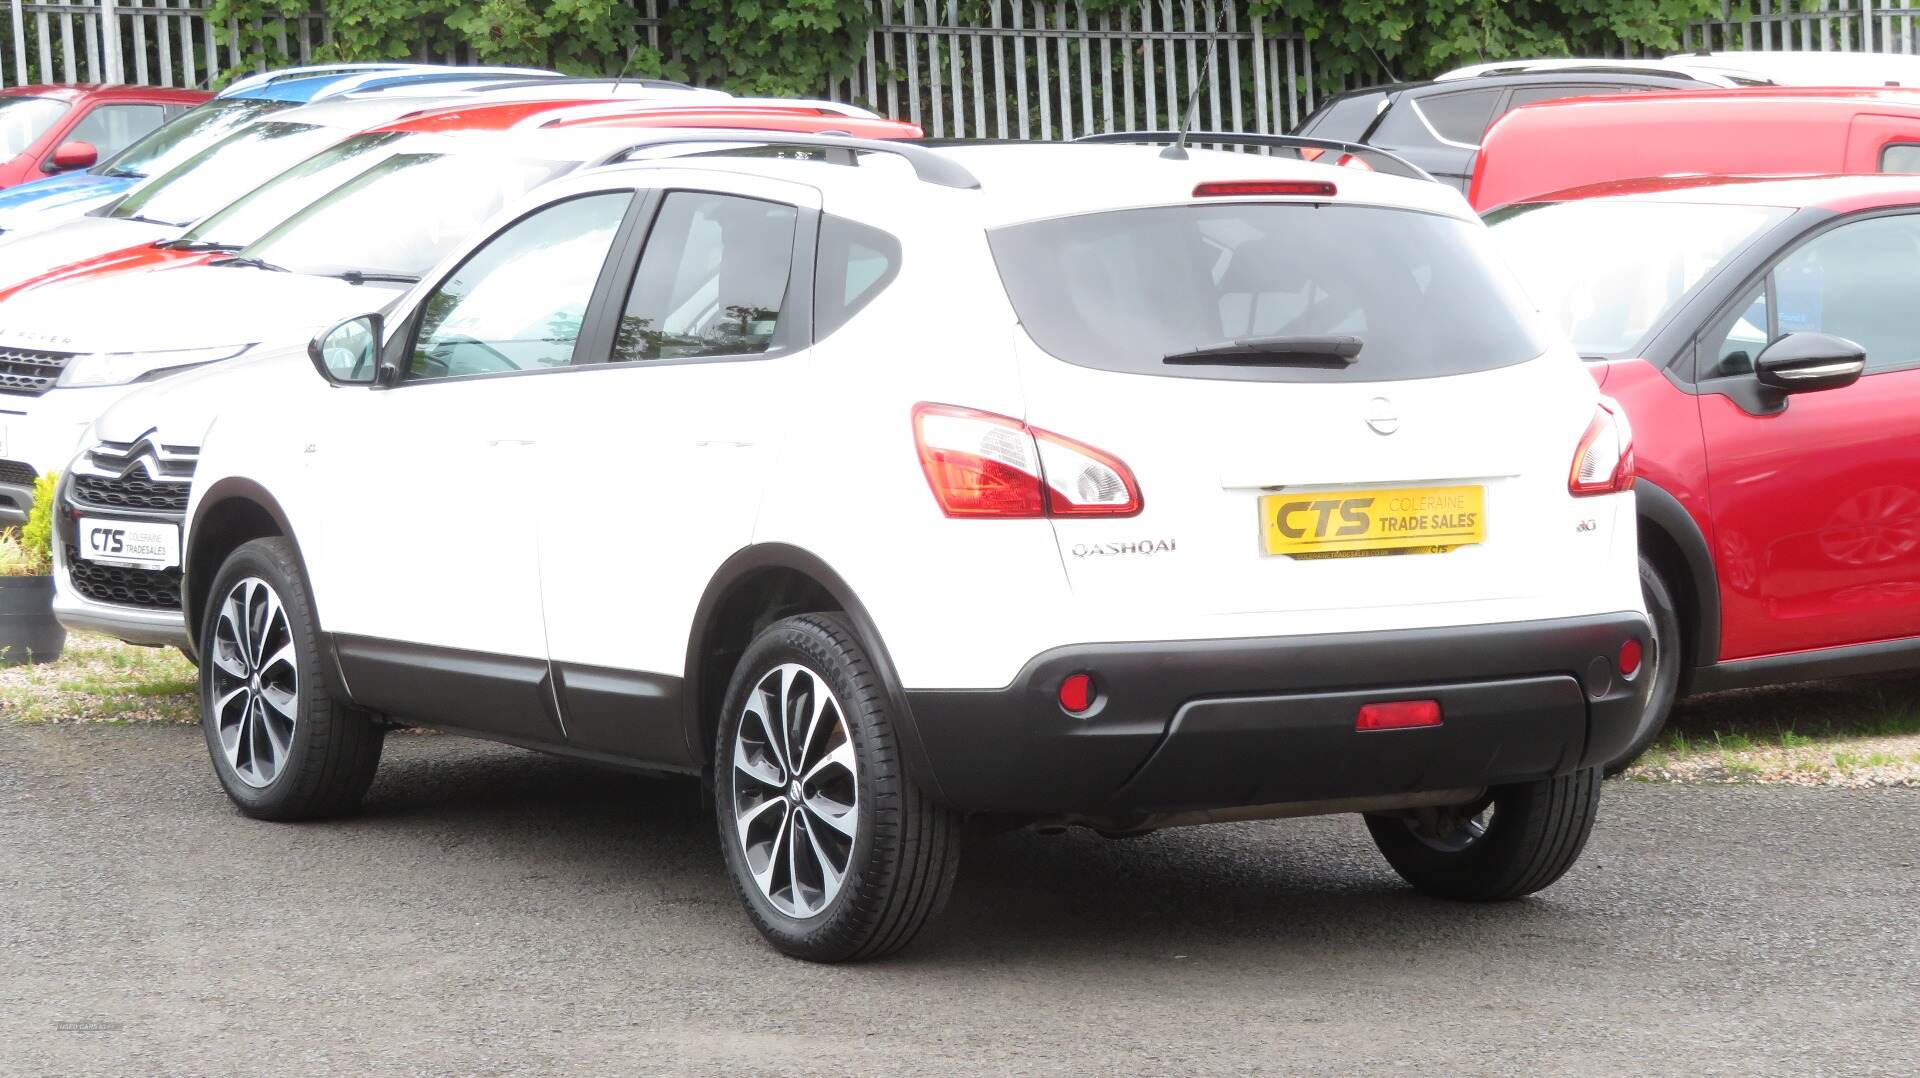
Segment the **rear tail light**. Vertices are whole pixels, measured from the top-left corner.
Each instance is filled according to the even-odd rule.
[[[1354,728],[1358,731],[1370,731],[1438,726],[1442,724],[1441,708],[1437,700],[1427,699],[1366,704],[1359,707]]]
[[[949,517],[1018,518],[1052,516],[1131,516],[1140,512],[1144,504],[1131,470],[1114,456],[1096,448],[1002,415],[947,405],[921,403],[913,410],[916,444],[929,485],[944,514]]]
[[[1374,171],[1372,164],[1362,157],[1352,154],[1345,154],[1335,163],[1341,167],[1349,167],[1369,172]]]
[[[1603,398],[1598,404],[1593,418],[1577,446],[1570,471],[1568,489],[1573,496],[1587,496],[1623,492],[1631,489],[1636,478],[1631,426],[1623,409],[1614,401]]]

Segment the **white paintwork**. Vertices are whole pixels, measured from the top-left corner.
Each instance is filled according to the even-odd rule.
[[[224,390],[220,373],[195,380],[192,394],[224,397],[205,433],[193,504],[230,477],[258,484],[280,502],[304,554],[322,626],[340,632],[683,676],[695,607],[716,566],[750,544],[784,543],[809,551],[839,573],[871,614],[906,688],[1000,688],[1033,656],[1054,646],[1101,641],[1226,638],[1477,624],[1641,609],[1630,494],[1571,499],[1565,472],[1599,395],[1567,347],[1493,373],[1365,387],[1214,383],[1081,370],[1041,354],[1024,339],[992,264],[984,232],[1003,223],[1121,207],[1186,203],[1197,179],[1334,179],[1343,199],[1475,219],[1456,193],[1434,185],[1303,163],[1196,150],[1189,162],[1162,161],[1153,147],[983,147],[945,151],[984,181],[980,191],[921,184],[898,169],[750,158],[624,166],[578,174],[536,192],[528,207],[608,184],[735,191],[810,205],[893,232],[905,251],[898,279],[849,324],[808,351],[767,360],[588,368],[377,389],[331,386],[287,357],[244,364],[249,390]],[[948,520],[937,509],[915,455],[909,411],[924,400],[1014,415],[1117,454],[1138,473],[1149,509],[1130,521]],[[1486,481],[1494,520],[1487,548],[1440,555],[1298,563],[1256,555],[1254,488],[1268,485],[1439,483]],[[1075,543],[1174,537],[1176,554],[1075,564]],[[1359,406],[1384,391],[1400,406],[1404,435],[1370,442]],[[152,414],[129,401],[100,424],[101,436],[124,440]],[[459,251],[396,306],[396,325],[463,256]],[[269,383],[270,406],[242,404]]]

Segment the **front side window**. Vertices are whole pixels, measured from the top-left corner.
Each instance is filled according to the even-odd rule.
[[[299,272],[326,275],[358,273],[387,278],[418,278],[509,202],[568,167],[562,162],[518,159],[479,153],[395,153],[372,165],[280,223],[247,247],[243,255]],[[235,237],[243,236],[245,227],[228,230]],[[307,183],[294,185],[302,192],[312,190]]]
[[[633,198],[629,191],[580,197],[552,205],[519,220],[479,248],[424,301],[409,368],[410,381],[542,369],[570,364],[587,308],[616,233]]]
[[[794,206],[740,197],[696,192],[674,192],[665,197],[647,243],[610,355],[613,362],[762,354],[772,347],[786,301],[797,217]]]
[[[1880,161],[1880,171],[1884,173],[1898,173],[1905,174],[1920,173],[1920,143],[1891,143],[1883,148]]]
[[[1862,220],[1831,229],[1796,249],[1774,269],[1775,335],[1816,331],[1849,339],[1865,348],[1869,371],[1920,366],[1920,308],[1914,303],[1914,282],[1920,281],[1920,215],[1900,215]]]
[[[1286,203],[1218,203],[1094,213],[1004,227],[989,234],[993,256],[1020,323],[1040,349],[1075,365],[1134,374],[1260,381],[1378,381],[1457,375],[1519,364],[1544,353],[1549,339],[1477,223],[1435,214],[1371,206]],[[1351,337],[1359,348],[1350,363],[1258,365],[1191,362],[1206,353],[1252,340],[1281,349],[1310,346]]]
[[[269,113],[290,107],[288,103],[256,100],[216,100],[196,107],[149,134],[100,166],[98,170],[105,174],[124,177],[144,177],[164,173],[247,124]]]
[[[100,158],[104,159],[126,147],[142,136],[159,127],[165,121],[165,108],[156,104],[110,104],[96,107],[80,120],[66,138],[70,141],[82,141],[93,145]]]
[[[341,139],[345,133],[337,129],[283,121],[264,121],[247,127],[192,156],[164,174],[143,183],[113,207],[109,216],[179,226],[195,221],[317,151]]]
[[[23,152],[50,129],[56,121],[68,111],[69,105],[55,99],[23,96],[0,97],[0,160],[10,160]]]
[[[1581,355],[1597,359],[1631,357],[1708,275],[1790,214],[1784,208],[1620,199],[1521,204],[1487,216],[1493,238],[1540,310],[1565,331]]]

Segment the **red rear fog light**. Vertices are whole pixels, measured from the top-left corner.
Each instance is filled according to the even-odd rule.
[[[1621,645],[1618,656],[1617,664],[1621,674],[1625,676],[1632,676],[1637,670],[1642,662],[1643,652],[1641,643],[1636,639],[1629,639]]]
[[[1083,714],[1091,709],[1096,699],[1095,685],[1091,675],[1084,673],[1076,673],[1069,676],[1062,681],[1058,691],[1059,706],[1066,712],[1073,715]]]
[[[1437,726],[1442,724],[1441,708],[1437,700],[1410,700],[1367,704],[1359,707],[1355,724],[1356,731],[1387,730]]]

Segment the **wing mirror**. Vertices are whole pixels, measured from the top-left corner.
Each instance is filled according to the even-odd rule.
[[[56,148],[46,167],[47,172],[60,172],[91,168],[98,160],[98,149],[91,143],[80,140],[73,140],[61,144]]]
[[[397,371],[381,363],[381,347],[384,335],[384,319],[379,313],[356,316],[342,321],[314,337],[308,344],[308,355],[316,370],[330,382],[339,385],[391,385],[396,379]]]
[[[1865,372],[1866,356],[1862,346],[1844,338],[1816,332],[1800,332],[1787,334],[1765,348],[1754,361],[1755,378],[1764,387],[1783,393],[1796,393],[1840,388],[1853,384]]]

